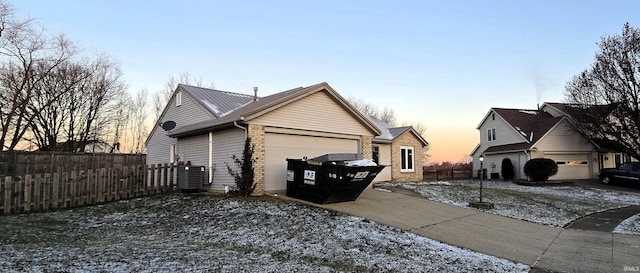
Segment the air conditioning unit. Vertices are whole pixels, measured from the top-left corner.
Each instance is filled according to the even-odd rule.
[[[203,184],[205,175],[205,166],[178,166],[178,189],[183,190],[199,190]]]

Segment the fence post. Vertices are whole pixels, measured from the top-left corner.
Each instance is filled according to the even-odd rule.
[[[174,167],[175,167],[174,163],[170,163],[169,168],[170,173],[169,178],[170,184],[169,182],[170,191],[173,191],[174,189],[175,184],[174,177]]]
[[[24,195],[24,210],[25,212],[29,212],[31,211],[32,193],[32,176],[30,175],[25,175],[24,180],[25,180]]]
[[[83,189],[82,198],[80,198],[80,205],[83,205],[90,201],[91,195],[91,185],[93,178],[93,169],[89,169],[85,171],[84,179],[84,183],[80,185],[80,189]]]
[[[60,176],[58,172],[54,172],[56,173],[53,173],[53,181],[52,185],[53,189],[52,194],[52,207],[53,209],[57,209],[58,208],[59,200],[59,180]]]
[[[42,210],[48,210],[49,208],[50,192],[51,178],[51,174],[49,173],[45,173],[44,175],[44,179],[42,185],[43,192],[42,199]]]
[[[7,214],[11,213],[12,193],[12,178],[11,176],[7,176],[4,183],[5,185],[5,190],[4,209],[4,213]]]
[[[61,194],[61,207],[64,208],[67,206],[67,201],[69,194],[69,187],[70,183],[69,178],[69,172],[63,172],[61,178],[62,191]]]
[[[14,203],[13,207],[14,207],[15,212],[20,212],[20,210],[23,206],[22,202],[23,200],[23,184],[22,180],[20,176],[17,176],[13,178],[14,192],[13,196],[15,197]]]
[[[96,180],[95,187],[95,197],[93,202],[89,202],[89,204],[94,203],[98,203],[102,201],[103,195],[102,193],[103,189],[103,179],[104,181],[103,173],[101,168],[96,168],[95,171],[95,182]]]
[[[145,184],[145,194],[148,194],[149,190],[149,187],[153,188],[153,184],[155,183],[155,169],[156,165],[155,164],[151,164],[150,167],[150,181],[147,181]]]
[[[162,177],[162,164],[157,164],[158,171],[157,180],[158,178],[157,184],[153,192],[155,194],[159,193],[161,191]]]
[[[72,170],[70,174],[70,206],[75,206],[76,204],[77,185],[76,180],[77,179],[75,170]]]
[[[33,195],[34,203],[34,210],[38,210],[40,209],[41,197],[42,179],[42,175],[38,174],[35,176],[34,185],[34,197]]]
[[[166,162],[163,166],[163,179],[162,188],[162,192],[168,192],[168,187],[169,189],[168,182],[168,165]]]

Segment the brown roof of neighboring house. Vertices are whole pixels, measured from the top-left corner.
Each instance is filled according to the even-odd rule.
[[[495,146],[490,146],[481,153],[496,153],[526,150],[530,148],[564,118],[560,117],[554,117],[545,111],[521,109],[497,108],[492,108],[489,113],[494,112],[500,116],[504,120],[522,137],[522,142]]]
[[[536,142],[552,128],[563,118],[559,117],[554,117],[546,112],[535,110],[509,109],[502,108],[492,108],[498,114],[522,136],[524,140],[532,145]]]

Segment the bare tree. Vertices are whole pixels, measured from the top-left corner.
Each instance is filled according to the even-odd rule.
[[[148,129],[146,126],[147,114],[146,107],[148,92],[146,89],[143,89],[138,92],[135,97],[132,101],[130,111],[130,123],[131,141],[130,152],[138,154],[144,152],[144,141],[148,135]]]
[[[366,102],[361,99],[357,99],[350,96],[347,100],[354,108],[364,115],[373,117],[388,124],[395,126],[396,124],[396,117],[393,109],[386,107],[381,110],[376,106],[372,104]]]
[[[26,134],[32,136],[29,140],[42,149],[51,150],[58,150],[57,144],[61,139],[66,125],[72,113],[68,106],[70,102],[69,97],[69,93],[73,92],[79,82],[85,79],[87,74],[81,65],[69,62],[65,62],[46,74],[40,82],[34,86],[34,96],[32,101],[28,106],[29,114],[35,116],[30,125],[31,132]],[[47,68],[38,66],[38,70]]]
[[[73,43],[66,39],[64,35],[60,35],[53,37],[46,36],[42,28],[35,25],[30,19],[24,20],[16,20],[13,16],[12,6],[0,0],[0,131],[0,141],[4,149],[13,150],[23,137],[36,117],[29,111],[29,106],[37,95],[34,87],[47,78],[48,74],[52,72],[55,68],[69,59],[77,52]],[[50,104],[54,101],[48,101],[43,104]]]
[[[599,44],[599,50],[596,54],[594,63],[590,67],[574,77],[566,86],[565,95],[565,101],[574,106],[573,118],[576,130],[588,138],[612,141],[618,144],[620,150],[640,160],[640,29],[634,28],[627,23],[623,27],[621,35],[603,36]]]

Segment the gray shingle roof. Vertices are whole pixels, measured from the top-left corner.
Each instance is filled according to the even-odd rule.
[[[412,126],[395,127],[380,120],[374,117],[370,116],[365,116],[381,131],[380,135],[374,137],[374,140],[378,140],[382,142],[393,141],[393,140],[407,131],[412,130]],[[415,134],[425,146],[429,143],[416,133]]]

